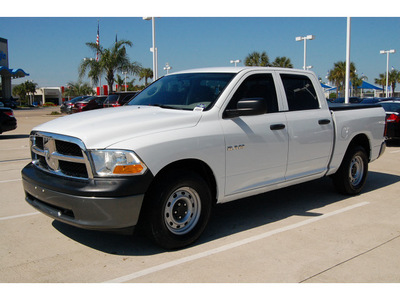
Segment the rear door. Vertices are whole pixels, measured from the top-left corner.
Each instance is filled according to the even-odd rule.
[[[319,82],[314,82],[307,75],[280,73],[280,77],[288,105],[286,115],[288,130],[289,145],[287,169],[285,175],[286,180],[290,180],[320,173],[325,172],[327,168],[330,158],[333,144],[333,123],[329,109],[319,103],[318,94],[313,86]]]

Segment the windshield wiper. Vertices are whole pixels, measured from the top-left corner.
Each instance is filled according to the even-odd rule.
[[[151,104],[148,106],[154,106],[167,109],[178,109],[182,110],[182,108],[178,108],[173,106],[161,104]]]

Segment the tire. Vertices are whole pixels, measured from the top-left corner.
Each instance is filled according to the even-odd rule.
[[[212,206],[212,199],[210,189],[207,183],[200,176],[195,173],[183,171],[176,171],[169,173],[158,181],[155,187],[151,189],[150,194],[146,195],[145,204],[145,230],[158,245],[166,249],[175,249],[184,247],[191,244],[196,241],[204,230],[210,217]]]
[[[347,151],[340,167],[337,172],[332,176],[334,185],[338,192],[349,195],[356,195],[360,193],[365,183],[367,177],[368,171],[368,160],[366,152],[364,148],[359,146],[351,148]]]

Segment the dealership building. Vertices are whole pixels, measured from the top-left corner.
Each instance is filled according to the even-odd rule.
[[[19,68],[10,68],[9,65],[8,43],[7,39],[1,38],[0,36],[0,75],[1,79],[2,93],[1,98],[6,99],[11,99],[12,95],[12,87],[11,83],[12,79],[24,77],[30,75],[23,70]]]

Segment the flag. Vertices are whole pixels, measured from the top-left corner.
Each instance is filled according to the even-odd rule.
[[[99,46],[99,21],[98,21],[97,36],[96,41],[96,45]],[[99,59],[99,53],[97,49],[96,56],[96,61],[100,60]]]

